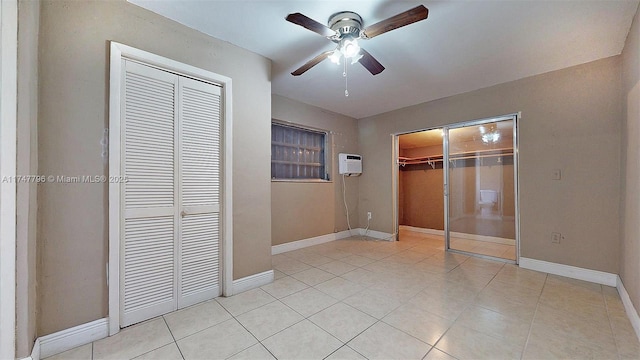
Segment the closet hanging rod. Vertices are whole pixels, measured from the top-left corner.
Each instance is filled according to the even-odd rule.
[[[444,159],[422,160],[413,160],[406,158],[399,158],[398,165],[404,166],[407,165],[424,164],[429,163],[442,162]],[[499,154],[490,154],[471,156],[458,157],[450,158],[449,161],[460,160],[470,159],[487,158],[491,157],[512,156],[514,153],[501,153]]]
[[[498,148],[496,149],[476,150],[463,152],[453,153],[449,157],[469,155],[468,156],[478,157],[487,153],[492,153],[491,155],[513,155],[513,148]],[[398,156],[398,161],[412,161],[433,160],[442,159],[444,155],[429,155],[425,156],[409,157]]]
[[[404,165],[402,164],[407,165],[420,164],[438,162],[443,162],[443,159],[436,159],[432,160],[399,160],[397,164]]]

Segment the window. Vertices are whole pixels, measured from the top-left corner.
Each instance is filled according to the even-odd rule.
[[[273,180],[287,180],[294,179],[306,180],[311,179],[324,180],[328,180],[325,164],[325,147],[327,135],[326,132],[272,122],[271,174]]]

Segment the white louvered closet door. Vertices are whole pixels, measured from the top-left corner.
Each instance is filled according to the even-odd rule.
[[[181,212],[180,235],[181,233],[179,264],[178,309],[201,301],[221,295],[220,276],[220,249],[219,245],[220,229],[220,90],[218,86],[186,78],[180,78],[179,84],[180,94],[179,101],[180,117],[180,176]]]
[[[123,75],[121,136],[122,140],[122,172],[128,179],[121,192],[122,213],[121,226],[120,303],[120,325],[124,327],[220,295],[220,253],[219,249],[220,227],[220,88],[215,86],[130,61],[124,60],[122,65],[125,70]]]
[[[175,109],[178,79],[176,75],[132,62],[123,60],[124,73],[121,132],[123,141],[122,158],[123,173],[128,179],[123,188],[122,201],[124,205],[122,222],[120,298],[121,326],[126,326],[174,310],[177,303],[176,278],[177,198],[176,163],[176,131],[177,113]]]

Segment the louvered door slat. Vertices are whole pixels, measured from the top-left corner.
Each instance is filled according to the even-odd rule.
[[[182,185],[182,206],[195,206],[219,204],[219,170],[220,166],[219,147],[220,130],[219,87],[194,81],[190,82],[185,81],[182,90],[182,110],[181,114],[182,136],[181,155]],[[207,180],[204,187],[198,185],[199,178]],[[204,111],[193,111],[200,109]]]
[[[122,135],[123,143],[123,173],[129,180],[123,184],[124,217],[122,246],[121,311],[121,326],[125,326],[175,310],[177,303],[176,274],[176,247],[175,168],[175,102],[178,76],[132,62],[125,61],[125,69]]]
[[[151,313],[171,311],[175,303],[174,282],[174,255],[175,251],[174,240],[174,216],[167,216],[162,218],[148,219],[142,218],[125,220],[124,263],[124,278],[123,325],[131,324],[146,319]],[[155,229],[154,233],[149,233],[147,229]]]
[[[175,149],[174,140],[175,96],[177,76],[139,64],[127,62],[127,70],[125,80],[125,102],[124,150],[125,176],[129,179],[125,186],[125,207],[174,206],[174,155]],[[158,192],[145,192],[144,189],[153,187]]]
[[[203,214],[199,215],[187,216],[182,222],[184,231],[196,227],[207,230],[199,233],[182,233],[182,265],[181,269],[182,275],[182,295],[186,297],[196,292],[205,290],[217,287],[219,280],[214,270],[218,267],[218,251],[217,240],[219,232],[217,214]],[[201,284],[197,282],[190,284],[190,280],[203,272],[207,272],[211,277],[202,282]],[[209,220],[207,222],[199,224],[191,220],[200,218]]]
[[[188,306],[197,302],[218,296],[220,292],[219,250],[220,156],[220,89],[216,86],[189,79],[180,78],[180,120],[181,142],[180,146],[181,206],[184,211],[181,224],[181,243],[179,289],[178,308]]]

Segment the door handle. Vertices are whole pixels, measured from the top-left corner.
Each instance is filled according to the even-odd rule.
[[[188,215],[186,211],[182,210],[180,214],[181,217],[186,217],[184,216]]]

